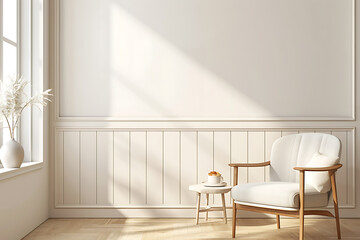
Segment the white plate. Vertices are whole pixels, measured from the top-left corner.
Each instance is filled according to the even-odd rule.
[[[202,185],[209,187],[223,187],[227,185],[227,184],[226,182],[218,183],[212,183],[202,182]]]

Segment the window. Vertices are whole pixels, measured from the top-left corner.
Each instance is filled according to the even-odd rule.
[[[47,34],[43,31],[47,29],[48,9],[47,1],[41,0],[0,0],[0,80],[5,81],[9,80],[8,76],[12,76],[21,75],[32,84],[26,89],[26,93],[29,97],[34,93],[42,92],[48,86],[44,79],[47,79],[47,71],[46,71],[48,59],[44,62],[44,59],[47,55],[47,49],[44,49],[44,39]],[[43,167],[43,158],[47,151],[48,145],[44,146],[44,131],[47,131],[44,121],[44,114],[36,108],[28,108],[23,112],[19,126],[15,134],[16,139],[22,144],[25,154],[24,162],[20,169],[0,169],[0,180],[19,175]],[[7,129],[0,128],[0,146],[9,139],[9,134]]]
[[[1,57],[0,65],[1,81],[8,81],[10,77],[16,77],[20,72],[19,65],[20,47],[19,14],[19,5],[17,0],[0,0],[1,8],[2,23],[0,28],[2,39],[0,45],[1,51],[0,49]],[[2,136],[1,141],[5,142],[10,139],[9,131],[5,127],[2,132]]]
[[[39,86],[37,82],[33,83],[32,79],[33,75],[38,73],[32,69],[36,64],[31,63],[38,55],[38,53],[33,51],[39,49],[32,42],[38,40],[38,36],[35,36],[33,32],[40,27],[32,25],[38,22],[38,17],[33,10],[42,1],[20,0],[0,0],[0,33],[1,37],[0,46],[0,79],[4,82],[21,75],[33,85]],[[32,109],[26,109],[22,114],[19,126],[15,133],[16,140],[20,142],[24,148],[25,154],[24,162],[31,162],[32,158],[31,143],[32,139],[33,119],[32,115],[34,114]],[[5,125],[0,132],[0,146],[11,138],[8,130]],[[27,85],[26,93],[29,97],[34,90],[32,86]]]

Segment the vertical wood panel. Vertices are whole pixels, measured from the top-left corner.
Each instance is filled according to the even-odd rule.
[[[96,204],[96,132],[81,132],[80,135],[81,139],[80,152],[80,167],[81,165],[80,174],[80,183],[81,181],[80,190],[80,194],[81,204],[89,205]]]
[[[56,137],[56,143],[57,145],[55,146],[56,152],[55,154],[56,158],[55,166],[56,186],[56,201],[59,205],[64,203],[64,192],[63,194],[64,186],[64,147],[63,149],[64,145],[63,146],[64,140],[64,132],[60,131],[58,131]]]
[[[130,141],[131,139],[130,148],[130,203],[134,205],[142,205],[146,204],[146,194],[147,196],[146,187],[146,163],[147,165],[146,158],[146,132],[131,132]]]
[[[318,133],[331,134],[331,131],[325,130],[316,130],[313,132]]]
[[[301,129],[297,132],[300,133],[313,133],[316,131],[313,129]],[[292,134],[290,131],[288,135],[291,134]]]
[[[355,162],[354,157],[355,159],[354,152],[354,130],[350,130],[352,131],[347,131],[347,145],[346,143],[347,149],[347,166],[346,170],[347,178],[347,201],[349,205],[351,205],[355,206]]]
[[[231,162],[234,163],[247,163],[247,132],[232,132],[231,135]],[[247,177],[248,179],[247,172],[247,168],[239,168],[238,173],[239,177],[238,182],[239,184],[243,184],[247,182]],[[233,185],[233,169],[231,169],[231,185]]]
[[[342,146],[342,149],[340,157],[340,163],[344,166],[336,172],[336,180],[338,196],[340,205],[344,205],[348,203],[347,194],[347,174],[346,174],[348,166],[347,165],[347,133],[345,132],[339,132],[337,131],[332,134],[337,137],[338,137],[341,142]],[[329,200],[329,205],[333,207],[333,202]]]
[[[197,161],[196,136],[196,132],[182,132],[181,135],[181,204],[188,205],[195,204],[195,198],[193,192],[189,191],[189,186],[195,184],[197,180],[196,178],[197,164],[196,159]]]
[[[250,163],[254,163],[263,162],[264,160],[264,132],[249,132],[248,135],[248,162]],[[248,171],[248,179],[250,183],[253,182],[263,182],[264,180],[264,172],[265,172],[263,167],[258,167],[256,168],[249,168]]]
[[[171,205],[175,205],[180,203],[180,160],[179,156],[180,152],[179,145],[179,132],[165,132],[164,135],[164,204]]]
[[[129,145],[129,132],[114,132],[114,205],[128,205],[129,203],[129,156],[130,152]]]
[[[233,131],[235,132],[231,132],[231,146],[230,161],[233,163],[247,163],[247,132],[237,132]],[[243,184],[247,182],[247,178],[248,178],[247,174],[248,172],[247,168],[238,168],[238,184]],[[230,167],[230,185],[233,186],[233,175],[234,169]],[[232,202],[231,199],[230,197],[229,203],[231,206]]]
[[[207,181],[208,172],[212,171],[213,169],[213,132],[199,132],[198,135],[198,182],[200,183],[204,181]]]
[[[79,156],[79,132],[64,132],[64,204],[79,204],[80,200],[80,194],[79,196],[80,191],[79,180],[79,163],[80,165]]]
[[[296,134],[300,131],[294,130],[289,131],[291,130],[283,130],[282,132],[281,130],[281,135],[282,137],[285,136]],[[311,132],[313,132],[312,130]]]
[[[272,146],[275,141],[279,138],[281,137],[281,132],[279,131],[275,132],[266,132],[265,135],[265,161],[270,161]],[[265,172],[265,181],[269,181],[269,167],[266,167],[264,168]]]
[[[206,181],[207,181],[208,172],[212,171],[213,169],[213,132],[198,132],[198,182],[200,183]],[[205,204],[205,199],[204,196],[201,200],[201,204]]]
[[[113,163],[113,143],[114,145],[113,138],[113,132],[98,132],[97,135],[97,204],[104,205],[109,205],[113,204],[113,199],[114,195],[113,194],[114,185],[113,170],[114,172]]]
[[[152,205],[158,205],[158,206],[162,204],[163,196],[163,183],[162,181],[163,167],[162,163],[163,157],[162,155],[163,151],[162,132],[147,132],[147,173],[148,171],[147,178],[147,193],[148,191],[147,200],[147,204]]]
[[[230,163],[230,132],[215,132],[214,135],[214,170],[215,170],[221,173],[223,178],[225,182],[230,183],[230,175],[229,168],[231,168],[227,165]],[[219,194],[215,194],[217,195],[214,195],[214,202],[217,206],[221,204],[221,197]],[[228,199],[230,194],[226,194],[226,199]]]

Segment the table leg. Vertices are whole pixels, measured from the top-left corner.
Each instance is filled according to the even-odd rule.
[[[196,215],[196,224],[200,223],[199,222],[199,213],[200,207],[201,193],[197,193],[197,200]]]
[[[227,220],[226,209],[225,199],[225,195],[223,192],[221,195],[222,201],[222,205],[224,216],[224,220],[225,224],[227,224]]]
[[[210,206],[209,205],[209,195],[207,192],[206,197],[206,207]],[[206,220],[207,222],[208,218],[208,211],[206,211],[205,221]]]

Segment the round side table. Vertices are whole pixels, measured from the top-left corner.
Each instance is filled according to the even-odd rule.
[[[225,193],[227,193],[231,190],[232,186],[218,187],[208,187],[201,184],[196,184],[198,185],[193,185],[189,186],[189,190],[193,191],[197,193],[196,217],[196,224],[200,223],[199,222],[199,213],[202,212],[206,212],[206,216],[205,219],[208,220],[208,212],[211,211],[223,211],[224,217],[224,222],[227,223],[226,209],[225,200]],[[222,207],[210,207],[209,204],[209,194],[221,194],[222,203]],[[206,194],[206,207],[204,208],[200,208],[201,193],[202,194]]]

